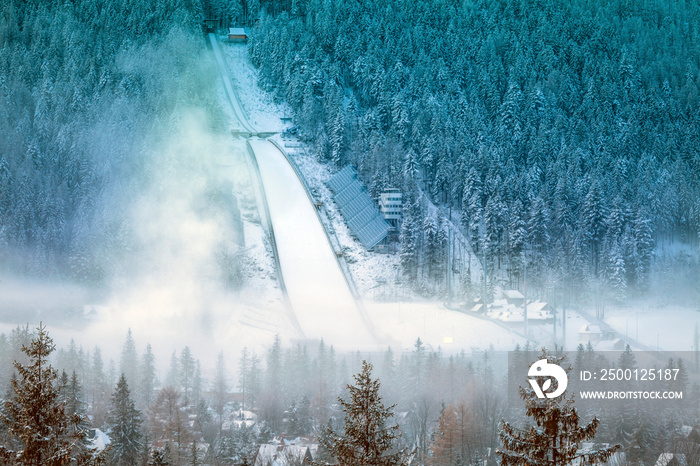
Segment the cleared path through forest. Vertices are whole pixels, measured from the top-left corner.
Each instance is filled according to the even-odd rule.
[[[237,119],[241,129],[251,132],[255,132],[255,130],[247,120],[239,100],[233,88],[229,74],[215,35],[216,34],[210,33],[208,35],[215,58],[217,62],[229,103]]]
[[[380,343],[368,318],[364,316],[351,292],[323,227],[303,184],[284,153],[268,140],[253,138],[248,141],[262,181],[264,194],[271,221],[271,235],[274,239],[276,256],[282,278],[295,320],[307,339],[321,339],[341,350],[368,350],[377,349]],[[229,103],[242,128],[252,132],[256,132],[247,120],[230,80],[227,69],[214,34],[209,34],[210,41],[223,78]]]

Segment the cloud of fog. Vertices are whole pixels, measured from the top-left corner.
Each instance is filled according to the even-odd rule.
[[[240,253],[232,218],[234,207],[225,201],[215,202],[245,175],[245,165],[239,164],[232,168],[237,149],[223,132],[212,130],[207,113],[201,109],[190,108],[179,111],[166,128],[157,128],[152,139],[164,143],[146,150],[149,184],[137,195],[121,193],[131,197],[128,215],[133,233],[132,250],[124,251],[115,269],[110,295],[103,303],[107,310],[86,328],[82,340],[91,345],[100,345],[105,353],[118,360],[118,352],[130,327],[139,346],[151,343],[161,368],[167,367],[170,354],[188,345],[205,367],[212,366],[217,353],[224,350],[229,361],[234,361],[243,346],[262,348],[270,343],[273,335],[243,327],[239,321],[243,309],[236,288],[227,287],[222,271],[222,253],[240,262],[246,253]]]
[[[104,286],[98,289],[67,283],[7,278],[0,279],[0,305],[5,323],[0,329],[7,334],[14,326],[28,324],[34,328],[42,319],[59,347],[67,345],[72,338],[87,351],[99,346],[105,359],[113,359],[117,364],[127,331],[131,329],[140,352],[148,342],[152,345],[161,374],[165,375],[172,352],[189,345],[194,356],[201,360],[204,372],[212,369],[218,352],[223,351],[230,367],[234,368],[241,349],[245,346],[261,354],[272,341],[275,329],[244,326],[240,321],[244,313],[253,316],[267,312],[273,314],[281,308],[278,289],[266,285],[267,292],[251,297],[251,292],[228,282],[224,269],[230,266],[240,270],[242,276],[267,274],[268,284],[273,286],[274,280],[261,264],[267,260],[261,238],[238,238],[234,226],[235,203],[247,205],[247,212],[256,206],[239,193],[251,188],[246,166],[242,161],[242,146],[237,146],[225,132],[211,124],[211,115],[200,108],[181,109],[165,123],[156,123],[141,154],[145,159],[140,183],[114,183],[123,190],[109,193],[111,200],[105,204],[125,209],[119,215],[126,219],[124,247],[103,246],[105,253],[101,259],[110,273]],[[93,308],[84,305],[97,305],[94,314],[83,316]],[[233,201],[234,190],[239,191],[238,202]]]
[[[89,199],[81,201],[69,226],[71,245],[56,253],[55,269],[66,275],[48,280],[12,277],[6,258],[10,253],[37,263],[38,275],[44,262],[31,255],[32,251],[11,251],[9,246],[0,244],[0,329],[6,333],[17,325],[35,327],[43,320],[58,347],[66,346],[72,337],[85,351],[100,346],[104,359],[117,362],[129,327],[140,351],[150,342],[162,372],[168,368],[170,354],[188,345],[204,367],[213,367],[216,354],[224,350],[231,368],[244,345],[260,353],[271,343],[275,332],[285,328],[280,294],[265,247],[243,154],[244,146],[236,144],[227,131],[225,113],[219,108],[218,71],[198,37],[174,29],[163,41],[123,47],[117,57],[120,84],[96,100],[96,109],[75,124],[79,135],[75,143],[85,157],[80,175],[93,176],[97,187]],[[246,237],[241,239],[235,217],[236,205],[243,208]]]

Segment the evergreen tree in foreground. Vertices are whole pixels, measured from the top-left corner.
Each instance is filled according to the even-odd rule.
[[[579,426],[579,415],[573,405],[573,397],[567,398],[563,395],[557,398],[548,398],[540,399],[531,388],[524,389],[520,387],[519,392],[526,405],[526,414],[534,420],[536,425],[527,430],[518,429],[503,421],[499,435],[503,448],[496,451],[501,457],[501,466],[563,466],[571,464],[578,459],[584,464],[597,464],[606,462],[621,445],[617,445],[607,448],[603,448],[590,452],[577,452],[580,443],[592,439],[600,423],[596,417],[586,426]],[[562,365],[564,358],[550,357],[544,348],[540,359],[546,359],[550,363]]]
[[[393,406],[383,407],[379,393],[380,380],[372,380],[371,375],[372,365],[363,360],[362,370],[359,374],[354,376],[355,386],[347,385],[351,396],[349,401],[339,398],[345,417],[344,433],[341,435],[328,426],[319,441],[322,448],[326,449],[338,464],[345,466],[387,466],[408,463],[409,457],[403,450],[399,450],[396,444],[399,437],[399,430],[398,425],[386,426],[392,415]]]
[[[130,392],[125,375],[122,373],[113,396],[109,419],[111,429],[109,433],[111,440],[110,463],[117,465],[133,465],[138,464],[142,447],[141,436],[141,420],[140,413],[135,407],[134,401],[130,397]]]
[[[60,465],[72,463],[85,464],[101,464],[101,458],[92,457],[90,452],[83,448],[82,443],[86,437],[86,430],[79,428],[83,418],[77,414],[70,415],[66,413],[66,402],[61,400],[60,392],[63,387],[58,381],[58,372],[48,362],[49,355],[56,349],[44,326],[40,324],[38,332],[28,346],[22,346],[22,350],[29,358],[28,364],[14,363],[19,377],[12,379],[13,396],[5,402],[3,420],[8,427],[12,437],[18,440],[17,450],[13,451],[0,445],[0,457],[4,464],[19,464],[43,466]]]

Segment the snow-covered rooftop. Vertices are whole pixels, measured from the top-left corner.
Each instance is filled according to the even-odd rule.
[[[274,466],[284,466],[294,464],[306,464],[306,461],[311,461],[312,459],[309,446],[278,444],[262,444],[259,448],[254,465],[259,466],[273,465]]]
[[[510,300],[511,299],[524,299],[524,295],[520,292],[516,290],[504,290],[502,293],[505,298]]]

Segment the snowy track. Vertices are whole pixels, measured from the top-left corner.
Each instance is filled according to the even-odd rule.
[[[218,45],[216,37],[213,33],[209,33],[208,36],[222,77],[228,100],[242,130],[251,132],[255,132],[255,130],[248,122],[239,100],[234,92],[228,72],[220,49]]]
[[[303,184],[284,153],[270,141],[252,138],[248,142],[253,167],[261,182],[265,215],[269,222],[269,233],[278,270],[280,284],[287,297],[290,319],[303,339],[323,339],[338,349],[353,350],[378,350],[380,342],[364,309],[351,292],[329,241],[328,237]],[[243,109],[230,81],[229,75],[215,36],[209,33],[209,39],[223,79],[228,100],[241,129],[253,133],[257,132],[247,120]]]
[[[277,232],[276,239],[280,262],[289,297],[300,325],[307,338],[322,338],[338,347],[349,349],[369,349],[376,346],[378,342],[358,309],[356,301],[349,289],[324,230],[302,184],[283,153],[268,141],[250,139],[249,143],[256,156],[269,205],[273,228]]]

